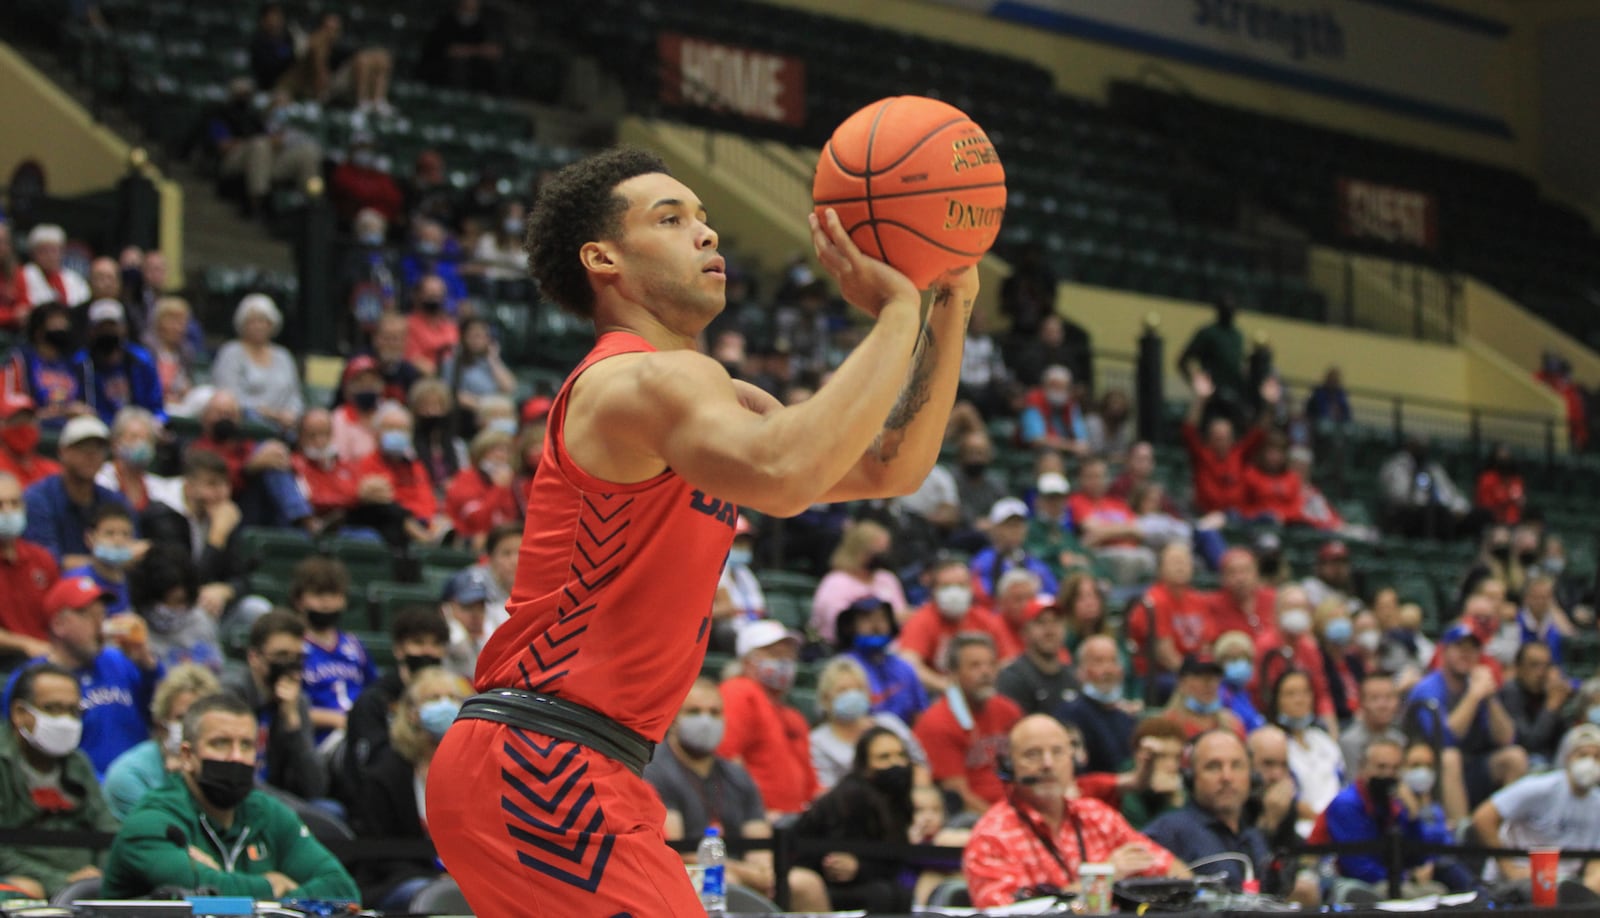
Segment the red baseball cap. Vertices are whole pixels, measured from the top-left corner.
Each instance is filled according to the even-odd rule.
[[[44,601],[46,612],[51,615],[68,609],[75,610],[85,608],[98,599],[110,601],[115,598],[111,592],[103,588],[90,576],[73,576],[61,579],[45,594]]]
[[[1024,622],[1031,622],[1047,612],[1060,617],[1065,614],[1054,597],[1046,595],[1030,600],[1024,608],[1022,618]]]
[[[343,380],[347,382],[363,372],[380,372],[380,368],[375,358],[369,355],[360,355],[350,359],[344,370]]]
[[[534,396],[524,403],[521,410],[521,419],[525,424],[543,420],[547,417],[553,405],[553,399],[546,396]]]
[[[8,418],[21,411],[34,411],[36,407],[35,403],[31,397],[25,393],[8,389],[0,390],[0,419]]]

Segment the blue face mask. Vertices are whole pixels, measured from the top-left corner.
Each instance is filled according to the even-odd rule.
[[[856,652],[866,656],[880,654],[886,650],[892,639],[889,634],[875,634],[871,635],[854,635],[852,646]]]
[[[394,456],[402,456],[408,454],[411,447],[411,437],[407,432],[398,430],[386,430],[381,432],[379,440],[379,445],[381,452]]]
[[[127,546],[106,544],[102,543],[95,546],[93,550],[94,557],[103,564],[113,567],[123,567],[131,562],[133,552],[131,547]]]
[[[441,698],[423,704],[419,709],[419,718],[424,729],[436,739],[442,739],[459,712],[461,705],[458,700],[451,698]]]
[[[736,547],[729,550],[727,561],[728,567],[748,567],[753,559],[753,552],[747,548],[740,548]]]
[[[1589,708],[1585,717],[1589,723],[1600,726],[1600,703]]]
[[[1279,722],[1282,727],[1291,732],[1300,732],[1312,726],[1315,720],[1314,715],[1294,716],[1280,715]]]
[[[117,447],[117,453],[119,458],[131,468],[142,470],[148,468],[154,460],[154,449],[152,445],[146,442],[138,442]]]
[[[1190,696],[1184,695],[1183,700],[1185,708],[1194,714],[1204,716],[1216,713],[1221,707],[1221,701],[1216,699],[1209,702],[1202,702]]]
[[[1105,691],[1092,683],[1085,683],[1081,690],[1084,695],[1092,700],[1102,704],[1109,705],[1121,701],[1123,695],[1120,686]]]
[[[26,529],[27,517],[25,509],[12,511],[0,512],[0,538],[12,539],[20,537]]]
[[[831,713],[835,720],[845,722],[853,722],[867,715],[870,711],[870,698],[866,693],[858,689],[849,689],[834,697],[831,707]]]
[[[513,436],[517,435],[518,429],[517,421],[512,418],[494,418],[489,421],[487,426],[489,430]]]
[[[1247,659],[1233,659],[1224,664],[1224,678],[1227,683],[1236,687],[1244,687],[1249,683],[1254,673],[1253,664]]]
[[[1329,622],[1325,629],[1325,636],[1329,642],[1341,645],[1346,644],[1352,639],[1353,627],[1349,619],[1341,618]]]

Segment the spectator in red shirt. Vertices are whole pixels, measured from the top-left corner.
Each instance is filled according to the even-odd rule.
[[[1303,486],[1299,474],[1288,467],[1286,441],[1276,434],[1267,438],[1243,472],[1242,514],[1248,518],[1280,525],[1300,522],[1300,512],[1303,501]]]
[[[1155,447],[1148,441],[1138,441],[1130,446],[1123,461],[1121,474],[1110,483],[1106,494],[1130,504],[1133,493],[1143,485],[1155,482],[1156,460]],[[1183,516],[1182,508],[1167,495],[1163,495],[1162,511],[1175,516]]]
[[[314,408],[304,414],[299,424],[296,451],[291,459],[302,490],[311,506],[318,531],[336,527],[343,514],[355,506],[357,501],[357,480],[352,466],[339,456],[332,443],[332,416],[326,409]]]
[[[448,296],[445,281],[436,274],[428,274],[420,279],[415,289],[413,310],[407,318],[407,334],[404,354],[406,359],[425,374],[434,375],[443,359],[459,344],[459,331],[455,318],[446,311]]]
[[[1289,669],[1304,670],[1310,678],[1316,714],[1326,722],[1334,722],[1334,707],[1328,683],[1325,662],[1313,629],[1313,608],[1304,588],[1292,583],[1278,587],[1277,596],[1277,637],[1261,651],[1251,687],[1258,710],[1265,710],[1270,687]]]
[[[412,442],[413,434],[411,413],[400,405],[389,403],[380,407],[374,419],[380,448],[356,464],[355,470],[360,489],[368,477],[376,477],[388,482],[392,493],[392,500],[407,512],[403,531],[412,542],[435,542],[448,527],[448,517],[437,516],[437,501],[427,471],[416,457]]]
[[[45,655],[49,650],[49,625],[43,598],[59,577],[59,569],[49,550],[20,538],[27,522],[21,484],[12,474],[0,472],[0,590],[4,590],[5,602],[0,602],[0,665],[6,665]]]
[[[1135,672],[1148,677],[1147,699],[1156,704],[1164,702],[1183,659],[1208,647],[1214,639],[1211,620],[1212,595],[1192,588],[1194,563],[1191,547],[1182,543],[1170,543],[1163,549],[1159,560],[1156,583],[1149,588],[1134,610],[1130,611],[1127,626],[1129,640],[1141,650],[1134,658]]]
[[[1252,636],[1257,654],[1278,642],[1276,602],[1276,590],[1261,582],[1257,560],[1254,554],[1244,548],[1233,548],[1224,553],[1220,567],[1221,589],[1213,595],[1212,627],[1218,636],[1231,631],[1240,631]]]
[[[1526,507],[1526,493],[1524,480],[1509,445],[1502,443],[1495,446],[1487,463],[1477,479],[1475,494],[1475,505],[1487,512],[1496,524],[1513,526],[1520,523]]]
[[[724,734],[715,754],[743,765],[757,785],[770,818],[802,812],[820,789],[811,761],[809,727],[802,713],[783,702],[794,683],[800,641],[781,624],[771,619],[751,623],[739,633],[737,644],[741,673],[720,685],[724,708]]]
[[[511,461],[512,437],[502,432],[490,430],[479,434],[473,441],[470,450],[471,465],[460,470],[450,482],[445,497],[446,509],[454,528],[455,537],[480,551],[491,530],[500,525],[517,521],[520,511],[512,486],[514,474]]]
[[[0,329],[19,333],[30,307],[27,285],[22,266],[15,253],[10,226],[6,221],[0,218]]]
[[[1313,455],[1308,447],[1297,445],[1290,448],[1288,452],[1289,468],[1299,476],[1301,483],[1301,501],[1294,518],[1297,522],[1325,531],[1337,531],[1345,529],[1345,520],[1312,480],[1312,465]]]
[[[372,419],[385,398],[385,384],[376,359],[368,355],[360,355],[353,358],[346,364],[342,378],[341,400],[331,415],[332,433],[331,443],[343,461],[354,463],[372,453],[378,446]]]
[[[191,444],[191,449],[210,452],[220,457],[228,468],[233,495],[248,525],[305,525],[313,513],[296,483],[289,449],[282,441],[274,439],[256,441],[244,438],[242,428],[243,413],[236,396],[229,390],[219,389],[211,397],[201,415],[201,436]]]
[[[1002,666],[1008,664],[1022,653],[1026,643],[1023,636],[1024,629],[1041,602],[1041,582],[1036,574],[1023,568],[1014,568],[999,576],[994,599],[994,613],[1008,634],[1008,640],[997,646]]]
[[[1205,403],[1214,390],[1213,382],[1203,373],[1197,373],[1192,381],[1194,394],[1180,431],[1192,464],[1196,510],[1201,513],[1219,511],[1239,513],[1244,509],[1244,470],[1247,461],[1263,440],[1266,431],[1261,424],[1254,426],[1241,438],[1236,440],[1233,424],[1224,417],[1214,417],[1207,425],[1203,440],[1198,429]],[[1276,381],[1270,380],[1262,385],[1262,395],[1266,405],[1261,416],[1263,422],[1269,418],[1282,393]]]
[[[935,783],[950,796],[960,801],[962,810],[979,814],[1001,799],[1006,791],[995,771],[996,758],[1007,751],[1007,732],[1023,715],[1016,703],[997,692],[998,660],[993,639],[985,633],[961,633],[951,642],[945,664],[954,676],[954,685],[919,717],[913,733],[924,748]]]
[[[36,453],[40,435],[34,403],[31,397],[22,391],[0,390],[0,471],[14,475],[25,489],[36,481],[61,472],[59,464]]]
[[[375,138],[368,132],[352,134],[349,154],[344,161],[334,168],[329,180],[329,198],[340,221],[350,221],[361,210],[371,208],[392,225],[403,221],[405,200],[403,191],[391,176],[379,167]]]
[[[1135,830],[1118,812],[1099,800],[1075,794],[1075,771],[1069,736],[1061,724],[1044,715],[1033,715],[1017,723],[1008,737],[1014,769],[1019,779],[1003,801],[991,806],[975,826],[962,858],[973,906],[991,908],[1052,890],[1066,890],[1079,886],[1081,866],[1088,863],[1111,863],[1117,880],[1133,876],[1189,876],[1188,869],[1171,854]]]
[[[1123,585],[1146,582],[1155,569],[1154,553],[1142,544],[1140,531],[1132,508],[1123,500],[1108,494],[1108,469],[1104,459],[1092,458],[1084,461],[1080,467],[1077,491],[1068,497],[1068,508],[1072,523],[1081,540],[1105,566],[1114,581]]]
[[[993,612],[973,602],[972,573],[960,559],[947,558],[938,562],[930,574],[931,600],[913,611],[902,628],[895,651],[911,664],[930,695],[941,693],[949,686],[948,671],[945,666],[949,645],[959,633],[980,632],[989,635],[997,648],[1011,639],[1009,632]]]

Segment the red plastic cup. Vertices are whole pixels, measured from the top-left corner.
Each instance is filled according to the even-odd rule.
[[[1532,904],[1537,907],[1548,907],[1557,905],[1557,887],[1559,870],[1560,850],[1555,848],[1539,848],[1530,850],[1529,856]]]

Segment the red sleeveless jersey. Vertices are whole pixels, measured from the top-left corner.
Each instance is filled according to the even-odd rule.
[[[738,508],[692,487],[669,469],[644,483],[618,484],[598,480],[579,468],[565,450],[563,431],[573,381],[595,363],[619,354],[655,351],[649,343],[632,333],[605,333],[563,386],[552,405],[541,462],[532,483],[515,581],[507,607],[510,619],[498,628],[480,653],[475,679],[478,691],[509,687],[556,695],[602,713],[659,743],[703,663],[716,587],[733,537]]]

